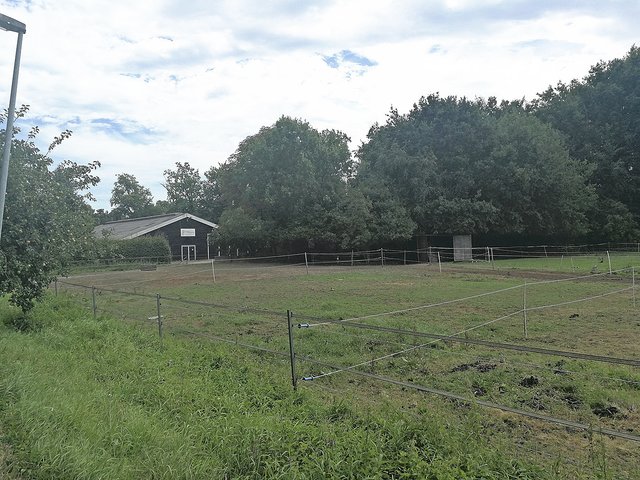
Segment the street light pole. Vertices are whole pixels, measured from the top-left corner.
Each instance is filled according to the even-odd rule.
[[[1,239],[8,174],[13,128],[19,68],[21,53],[23,36],[26,32],[26,25],[10,17],[0,14],[0,29],[18,33],[17,45],[16,50],[8,113],[6,125],[6,133],[4,147],[0,169],[0,239]]]

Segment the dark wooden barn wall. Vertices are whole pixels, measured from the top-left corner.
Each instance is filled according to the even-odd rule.
[[[164,235],[168,240],[171,249],[173,260],[181,260],[181,245],[195,245],[197,259],[207,259],[207,234],[211,232],[213,228],[190,218],[186,218],[181,220],[147,234],[147,236]],[[196,237],[181,237],[181,229],[195,229]]]

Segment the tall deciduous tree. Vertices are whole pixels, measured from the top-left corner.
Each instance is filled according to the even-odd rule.
[[[66,160],[53,169],[53,161],[49,156],[50,150],[63,140],[62,136],[55,139],[49,152],[43,154],[34,143],[38,130],[33,128],[26,139],[14,138],[13,142],[5,208],[4,224],[0,246],[0,294],[8,294],[12,303],[27,311],[33,306],[35,300],[42,295],[50,282],[58,275],[64,273],[72,256],[85,248],[92,240],[93,221],[91,207],[85,202],[91,196],[85,192],[87,188],[97,184],[99,180],[92,172],[100,165],[97,161],[84,166]],[[64,137],[68,137],[71,132],[64,132]],[[4,130],[0,135],[4,140]]]
[[[241,208],[244,215],[254,220],[242,224],[259,225],[264,235],[262,247],[297,250],[325,246],[354,246],[366,239],[366,234],[356,227],[361,224],[363,204],[351,190],[347,180],[352,177],[354,165],[348,147],[348,136],[335,130],[316,131],[305,121],[282,116],[274,125],[262,128],[258,133],[243,140],[234,154],[218,169],[217,174],[222,201],[229,208],[236,209]],[[221,234],[225,235],[225,222],[221,221]]]
[[[214,166],[204,172],[205,179],[202,183],[202,191],[199,214],[204,218],[213,222],[218,222],[224,209],[224,204],[221,192],[220,183],[220,169]]]
[[[196,214],[200,213],[202,200],[203,188],[203,183],[199,171],[187,162],[176,162],[176,166],[175,170],[168,169],[164,171],[165,182],[163,185],[167,192],[167,199],[173,211]]]
[[[487,166],[484,170],[481,183],[484,194],[499,210],[496,216],[496,231],[510,233],[525,233],[536,236],[555,236],[564,240],[587,234],[589,227],[587,215],[597,200],[593,186],[587,182],[593,168],[592,164],[571,157],[560,133],[547,124],[520,109],[499,114],[495,121],[495,145],[492,149]]]
[[[151,214],[153,209],[153,198],[150,190],[139,183],[135,176],[125,173],[117,175],[112,191],[110,203],[113,208],[110,215],[113,220],[142,217]]]
[[[564,134],[572,156],[595,164],[591,179],[598,194],[598,202],[591,214],[593,232],[602,238],[637,239],[637,229],[640,224],[640,80],[640,48],[633,46],[624,58],[600,63],[592,67],[588,75],[581,81],[575,80],[567,84],[560,83],[554,88],[550,87],[532,103],[531,108],[539,117],[549,122]]]
[[[571,159],[558,133],[524,111],[517,102],[497,106],[494,100],[487,102],[432,95],[421,99],[406,116],[392,110],[385,125],[372,127],[367,141],[357,152],[361,163],[357,182],[367,191],[387,191],[389,196],[399,202],[415,223],[417,234],[437,233],[441,234],[499,232],[573,236],[586,232],[585,212],[593,200],[592,190],[585,183],[585,177],[590,171],[588,165]]]

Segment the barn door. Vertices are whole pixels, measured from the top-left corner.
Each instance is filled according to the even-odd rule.
[[[182,245],[181,248],[181,253],[182,261],[186,261],[186,262],[197,259],[196,258],[196,246],[194,245]]]

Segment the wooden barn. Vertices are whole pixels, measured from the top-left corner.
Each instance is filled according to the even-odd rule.
[[[208,235],[218,226],[211,222],[187,213],[172,213],[167,214],[108,222],[94,228],[94,235],[99,238],[106,236],[113,239],[124,240],[145,236],[156,236],[160,235],[166,237],[169,243],[173,259],[178,259],[185,261],[209,259],[209,252]]]

